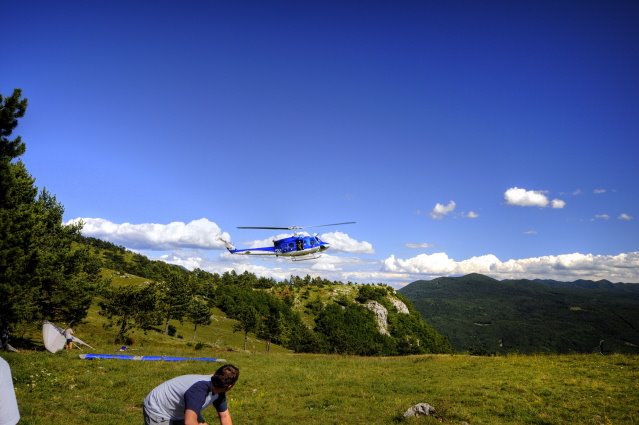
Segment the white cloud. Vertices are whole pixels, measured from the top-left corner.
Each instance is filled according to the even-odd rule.
[[[565,207],[566,203],[565,201],[558,199],[553,199],[551,202],[551,204],[552,208],[557,209],[561,209]]]
[[[223,249],[224,245],[220,238],[230,240],[229,234],[221,231],[219,226],[205,218],[194,220],[188,223],[180,222],[172,222],[168,224],[144,223],[140,224],[120,223],[115,223],[99,218],[78,218],[70,220],[67,224],[74,223],[81,221],[85,223],[81,233],[85,236],[94,237],[130,248],[137,249],[165,250],[184,247],[189,248]]]
[[[532,229],[525,231],[524,234],[529,235],[535,235],[539,232],[535,231],[537,230]]]
[[[345,233],[337,231],[321,234],[320,239],[330,244],[330,248],[331,250],[349,253],[354,253],[373,254],[374,252],[373,246],[369,242],[363,241],[358,241],[352,238]]]
[[[509,205],[512,205],[526,207],[532,206],[541,207],[546,207],[549,203],[549,201],[545,194],[539,191],[527,190],[522,188],[514,187],[507,190],[504,194],[504,198]]]
[[[213,258],[209,256],[210,252],[205,252],[202,250],[180,250],[159,256],[155,255],[158,251],[144,252],[151,259],[160,260],[168,263],[182,266],[190,270],[197,268],[208,272],[221,274],[233,271],[240,274],[246,271],[260,277],[272,278],[280,281],[290,277],[291,274],[302,275],[308,274],[303,270],[298,270],[290,266],[291,262],[286,260],[278,259],[271,257],[267,259],[259,258],[257,259],[246,256],[239,256],[233,255],[225,251]]]
[[[480,217],[478,216],[480,215],[473,211],[469,211],[469,212],[463,215],[467,218],[474,219]]]
[[[404,245],[408,248],[413,249],[424,249],[432,247],[433,245],[428,243],[422,242],[424,243],[407,243]]]
[[[454,211],[456,207],[456,203],[451,200],[446,206],[437,202],[430,214],[433,219],[440,219]]]
[[[361,265],[361,260],[351,257],[336,256],[324,253],[321,257],[316,260],[309,262],[308,266],[312,271],[333,272],[339,272],[343,271],[345,267]],[[339,278],[332,278],[339,280]]]
[[[610,218],[611,217],[607,214],[598,214],[594,216],[595,219],[604,220],[609,220]]]
[[[415,280],[426,277],[461,275],[472,273],[480,273],[500,279],[512,278],[572,280],[579,279],[590,279],[594,280],[607,279],[611,281],[639,282],[639,251],[614,255],[599,255],[578,253],[518,259],[511,259],[503,262],[492,254],[475,257],[461,261],[456,261],[450,258],[445,253],[423,254],[407,259],[399,259],[392,255],[384,260],[382,270],[386,272],[401,273],[411,276]]]
[[[633,219],[634,218],[630,215],[626,213],[623,213],[618,216],[618,219],[626,221],[629,221]]]
[[[565,207],[566,202],[560,199],[553,199],[551,202],[543,191],[527,190],[522,188],[514,187],[505,191],[504,198],[507,204],[510,205],[525,207],[537,207],[544,208],[550,205],[553,209],[560,209]]]
[[[606,193],[606,189],[594,189],[593,192],[595,194],[602,194]]]
[[[378,270],[376,271],[346,271],[341,273],[342,278],[342,282],[352,281],[353,282],[376,283],[385,283],[397,287],[405,286],[415,280],[411,276],[400,273],[387,272]]]
[[[456,265],[455,261],[451,259],[444,253],[435,253],[433,254],[420,254],[416,256],[405,260],[399,259],[392,255],[384,260],[384,265],[383,270],[390,272],[398,272],[416,274],[431,274],[446,275],[454,273]]]

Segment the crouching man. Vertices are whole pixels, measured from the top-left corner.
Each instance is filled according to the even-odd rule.
[[[234,385],[239,377],[239,369],[230,363],[219,368],[214,375],[183,375],[169,380],[159,385],[148,394],[144,401],[144,425],[193,425],[202,424],[207,425],[201,415],[202,410],[212,404],[217,410],[221,425],[232,425],[232,420],[227,405],[226,394]]]

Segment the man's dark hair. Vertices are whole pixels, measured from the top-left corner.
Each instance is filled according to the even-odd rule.
[[[226,388],[234,384],[238,380],[239,376],[239,369],[231,364],[227,364],[220,367],[211,378],[212,383],[214,387],[219,388]]]

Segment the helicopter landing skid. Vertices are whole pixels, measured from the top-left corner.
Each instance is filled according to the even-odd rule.
[[[295,256],[289,258],[293,259],[291,260],[296,262],[299,261],[303,261],[319,259],[321,256],[321,254],[308,254],[310,255],[300,256]]]

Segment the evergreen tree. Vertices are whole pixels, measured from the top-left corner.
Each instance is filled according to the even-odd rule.
[[[277,306],[270,306],[268,313],[266,316],[261,317],[262,323],[258,330],[258,337],[263,338],[266,342],[266,352],[270,352],[270,346],[272,341],[279,341],[284,329],[285,325],[284,317],[281,309],[277,308]]]
[[[237,317],[239,321],[234,327],[234,331],[242,331],[244,335],[243,349],[246,350],[247,346],[248,337],[248,333],[251,332],[256,333],[260,324],[258,312],[254,307],[249,305],[244,305],[239,311]]]
[[[158,313],[158,291],[156,285],[152,284],[139,287],[134,286],[112,287],[105,290],[103,298],[99,303],[100,309],[100,314],[106,317],[108,321],[106,327],[110,328],[114,326],[118,328],[115,338],[115,343],[127,343],[127,336],[128,332],[136,328],[147,329],[160,323],[162,319]]]
[[[188,319],[194,324],[194,328],[193,341],[195,341],[197,329],[198,325],[209,325],[211,322],[211,313],[210,308],[207,302],[200,296],[193,296],[188,306],[187,315]]]
[[[188,281],[187,276],[174,268],[167,268],[163,273],[162,281],[158,284],[160,291],[160,299],[159,306],[164,318],[164,334],[168,334],[169,321],[173,319],[181,321],[187,313],[191,299],[193,294]]]
[[[20,137],[9,138],[26,111],[27,99],[21,99],[21,91],[17,88],[9,98],[3,98],[0,94],[0,321],[4,326],[46,318],[51,320],[78,321],[85,317],[93,297],[103,282],[99,274],[99,267],[87,249],[73,245],[78,236],[81,226],[63,226],[62,221],[64,209],[51,194],[44,190],[39,193],[34,180],[19,159],[26,148]]]

